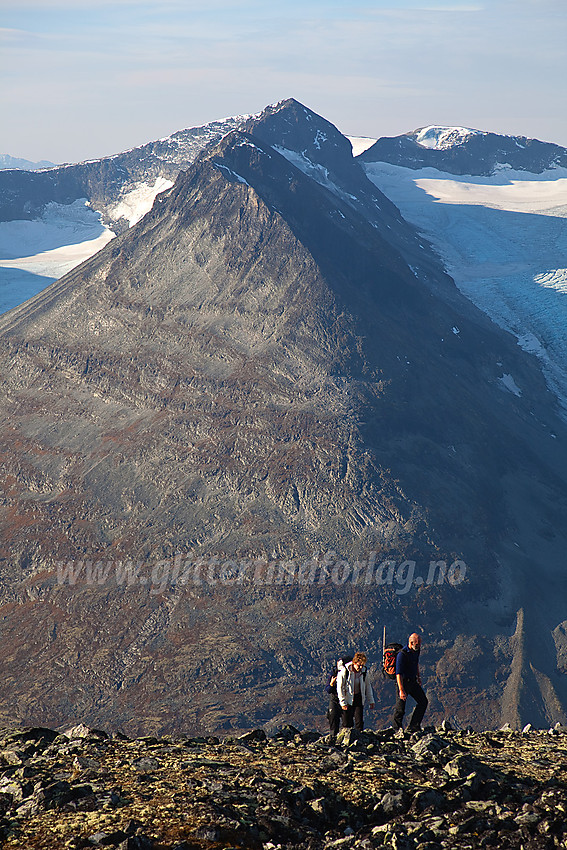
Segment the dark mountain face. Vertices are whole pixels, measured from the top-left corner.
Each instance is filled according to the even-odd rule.
[[[551,722],[565,717],[564,509],[567,501],[565,429],[535,362],[455,291],[432,253],[365,176],[335,129],[294,101],[287,101],[202,153],[142,220],[82,266],[0,320],[2,536],[4,714],[28,723],[63,724],[73,719],[140,730],[240,728],[323,717],[322,669],[338,652],[363,646],[371,658],[381,721],[386,721],[394,693],[376,675],[384,624],[391,640],[418,629],[424,634],[422,664],[434,718],[455,713],[463,723]]]
[[[58,166],[43,172],[0,171],[0,221],[33,219],[42,213],[46,205],[52,202],[67,205],[84,198],[89,201],[93,208],[102,213],[104,222],[118,232],[128,225],[114,214],[114,207],[125,194],[140,183],[153,183],[160,177],[173,180],[180,171],[188,166],[206,145],[217,140],[243,122],[245,118],[236,117],[181,131],[171,136],[110,157],[76,164]]]
[[[567,149],[554,144],[524,137],[506,136],[493,133],[470,131],[454,143],[439,147],[428,147],[419,143],[420,131],[408,134],[381,138],[357,158],[364,162],[385,162],[414,169],[430,167],[453,174],[484,176],[491,175],[499,166],[508,166],[515,170],[524,170],[538,175],[549,168],[567,166]]]

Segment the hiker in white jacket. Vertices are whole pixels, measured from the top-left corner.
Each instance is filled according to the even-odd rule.
[[[356,652],[352,662],[347,663],[338,673],[337,682],[337,691],[341,708],[345,713],[343,717],[343,728],[352,728],[354,723],[355,728],[360,732],[364,730],[364,706],[368,704],[369,708],[374,709],[374,696],[368,676],[366,667],[367,657],[363,652]]]

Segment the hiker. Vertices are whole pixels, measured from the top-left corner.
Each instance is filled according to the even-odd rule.
[[[364,728],[364,707],[367,703],[370,708],[374,708],[374,697],[366,669],[367,656],[361,652],[356,652],[352,661],[344,665],[338,674],[337,683],[338,697],[343,714],[343,728],[350,728],[355,727],[360,733]]]
[[[419,667],[419,658],[421,647],[421,637],[415,633],[409,637],[407,645],[399,651],[396,657],[396,667],[397,699],[393,715],[393,725],[396,730],[403,730],[402,722],[405,713],[407,696],[411,696],[416,702],[407,730],[409,733],[421,730],[421,722],[428,704],[428,700],[422,688]]]
[[[329,724],[330,734],[336,737],[339,731],[340,724],[342,719],[342,713],[337,690],[337,680],[339,671],[343,668],[345,664],[353,660],[353,655],[338,659],[334,668],[329,675],[328,683],[325,689],[329,696],[329,702],[327,716]]]

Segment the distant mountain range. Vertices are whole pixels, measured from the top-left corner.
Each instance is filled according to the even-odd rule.
[[[44,160],[38,162],[34,162],[24,159],[11,156],[3,153],[0,157],[0,170],[10,170],[14,169],[19,170],[29,170],[33,171],[53,167],[54,163]]]
[[[2,721],[55,727],[76,720],[131,732],[228,730],[293,722],[324,725],[324,672],[337,655],[361,647],[369,654],[380,723],[388,724],[394,694],[378,674],[384,625],[391,641],[417,629],[423,634],[422,669],[430,700],[429,719],[453,716],[463,725],[567,723],[566,537],[567,425],[535,359],[458,290],[434,247],[368,177],[369,157],[353,159],[349,141],[332,124],[292,99],[218,133],[189,163],[190,136],[178,161],[171,142],[117,158],[28,176],[2,184],[2,209],[41,215],[50,203],[75,205],[82,190],[110,222],[121,195],[137,183],[171,179],[148,213],[62,279],[0,318],[0,529]],[[25,192],[35,186],[39,190],[26,208]]]

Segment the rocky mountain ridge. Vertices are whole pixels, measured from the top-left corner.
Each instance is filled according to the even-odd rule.
[[[358,156],[364,162],[385,162],[414,169],[432,168],[449,173],[463,175],[488,176],[500,169],[506,168],[538,174],[550,169],[567,166],[567,149],[559,145],[521,136],[507,136],[494,133],[458,128],[424,128],[395,137],[383,137]]]
[[[45,728],[3,730],[0,745],[0,844],[14,850],[50,850],[61,847],[79,850],[95,847],[113,847],[122,850],[213,850],[229,846],[268,850],[395,847],[407,850],[439,850],[443,848],[495,847],[531,850],[562,847],[567,839],[564,815],[567,804],[567,733],[560,727],[547,730],[456,732],[447,724],[399,740],[390,730],[357,734],[347,729],[335,741],[316,732],[284,726],[268,738],[262,729],[251,730],[236,738],[174,736],[131,739],[119,733],[112,735],[80,725],[61,733]]]
[[[94,209],[102,214],[104,223],[117,233],[128,227],[128,223],[120,213],[120,202],[143,185],[153,186],[160,180],[174,180],[178,173],[189,165],[201,149],[243,123],[249,116],[237,116],[176,132],[170,136],[102,159],[56,166],[40,172],[0,171],[0,221],[27,220],[39,217],[49,203],[68,205],[79,199],[86,199]]]

